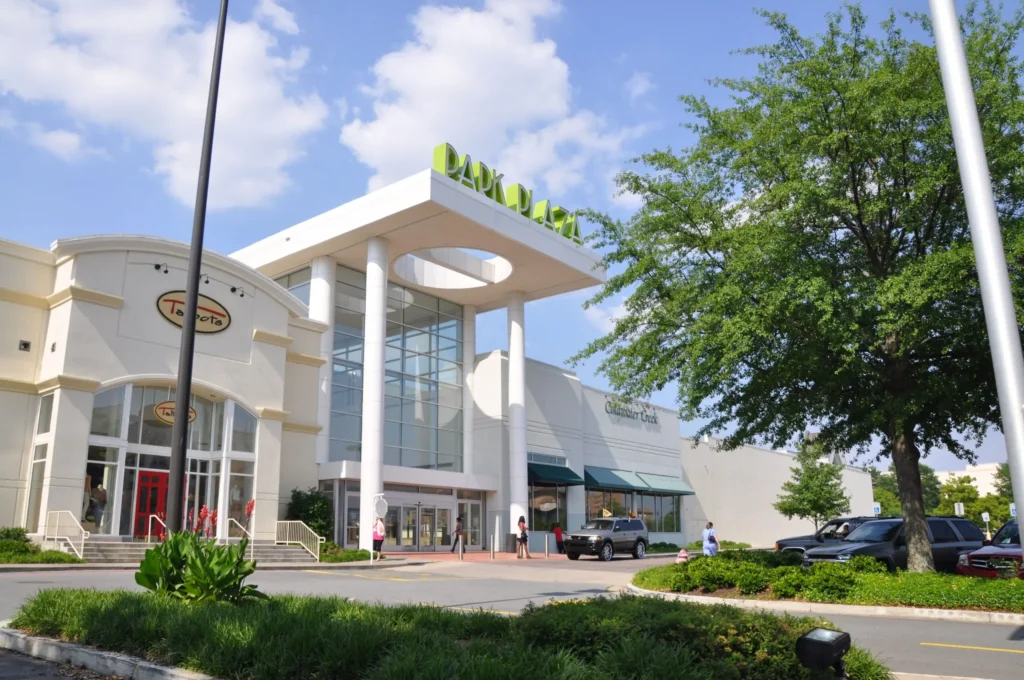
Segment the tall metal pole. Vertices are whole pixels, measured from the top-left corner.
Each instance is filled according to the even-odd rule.
[[[178,369],[167,501],[167,527],[169,532],[176,532],[182,529],[187,446],[189,430],[189,417],[197,308],[212,150],[228,5],[228,0],[222,0],[218,20],[201,158],[186,286],[186,293]]]
[[[1003,245],[975,100],[954,0],[930,0],[931,15],[941,73],[951,124],[972,236],[990,345],[1015,502],[1018,509],[1024,507],[1024,373],[1019,329]]]

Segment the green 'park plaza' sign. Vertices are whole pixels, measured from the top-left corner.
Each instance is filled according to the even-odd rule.
[[[480,162],[473,162],[469,155],[460,156],[450,144],[444,143],[435,148],[433,156],[433,169],[459,183],[480,193],[578,244],[582,244],[582,238],[576,217],[558,206],[552,206],[549,200],[533,202],[532,191],[517,183],[504,190],[502,183],[503,175]]]

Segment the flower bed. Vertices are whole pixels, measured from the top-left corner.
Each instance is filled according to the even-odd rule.
[[[793,599],[817,602],[865,605],[978,610],[1024,613],[1024,579],[981,579],[946,574],[898,572],[890,575],[876,559],[855,556],[849,564],[819,563],[807,569],[786,562],[799,561],[799,556],[789,557],[792,553],[724,553],[714,558],[698,557],[686,563],[655,567],[636,573],[632,584],[644,589],[671,592],[710,594],[733,597],[737,596],[767,599]]]
[[[813,676],[800,666],[793,651],[797,636],[825,622],[738,610],[727,606],[709,608],[648,598],[628,597],[568,602],[557,606],[527,607],[518,618],[485,613],[458,613],[425,606],[387,606],[360,604],[338,598],[276,597],[239,606],[220,604],[197,605],[151,594],[121,591],[45,590],[26,602],[11,624],[18,629],[224,677],[269,680],[312,677],[387,680],[469,678],[592,680],[685,677],[689,680],[810,680]],[[855,648],[848,656],[850,675],[857,680],[890,679],[890,673],[863,651]]]

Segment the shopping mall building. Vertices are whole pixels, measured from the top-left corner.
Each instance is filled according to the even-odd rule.
[[[526,359],[524,303],[599,285],[605,280],[597,255],[583,245],[574,217],[441,144],[432,167],[225,256],[207,251],[202,264],[186,486],[186,507],[217,509],[222,539],[246,530],[258,540],[273,540],[293,489],[322,488],[333,502],[337,543],[368,548],[376,497],[386,499],[386,544],[390,549],[431,550],[449,546],[457,517],[463,517],[469,549],[483,549],[497,526],[502,546],[522,515],[538,537],[556,523],[577,528],[587,517],[632,512],[647,519],[654,540],[683,541],[682,497],[694,493],[683,479],[678,420],[673,412],[644,404],[623,404],[582,384],[572,372]],[[74,520],[95,539],[142,538],[166,506],[174,391],[189,246],[157,237],[116,235],[59,239],[47,250],[0,241],[0,526],[19,525],[38,535],[49,522]],[[478,313],[506,309],[509,350],[479,353],[475,340]]]

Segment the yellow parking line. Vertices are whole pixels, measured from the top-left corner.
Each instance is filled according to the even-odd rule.
[[[402,578],[373,574],[375,575],[347,572],[316,570],[303,570],[304,573],[347,576],[372,580],[384,580],[396,582],[413,582],[417,583],[439,581],[457,580],[458,579],[447,577],[419,578]]]
[[[951,644],[939,643],[921,642],[921,646],[937,647],[968,650],[980,651],[997,652],[1016,654],[1024,654],[1024,650],[975,646]]]

